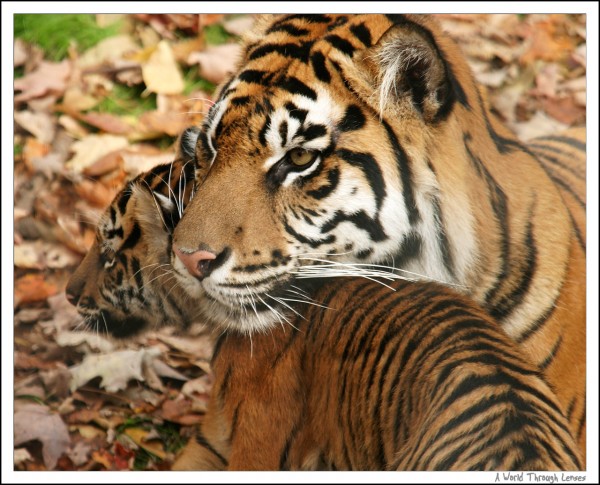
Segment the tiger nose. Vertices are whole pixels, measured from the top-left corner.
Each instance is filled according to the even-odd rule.
[[[174,251],[176,255],[186,268],[191,275],[199,279],[202,279],[208,276],[212,270],[211,263],[217,256],[212,252],[204,250],[198,250],[190,253],[185,252],[174,246]]]

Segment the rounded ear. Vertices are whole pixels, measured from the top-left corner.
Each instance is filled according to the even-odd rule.
[[[135,205],[135,215],[143,231],[150,234],[155,234],[159,231],[171,234],[180,219],[180,215],[177,204],[174,200],[156,191],[152,191],[147,187],[135,184],[132,188],[132,193],[131,198]]]
[[[390,17],[394,23],[381,37],[375,45],[363,52],[357,60],[375,79],[380,111],[382,115],[388,105],[408,101],[427,123],[434,123],[445,118],[450,111],[457,98],[457,89],[463,91],[455,79],[450,66],[436,42],[433,34],[430,30],[402,15]]]

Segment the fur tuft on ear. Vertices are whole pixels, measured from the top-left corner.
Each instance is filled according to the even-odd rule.
[[[200,127],[192,126],[185,129],[180,135],[176,145],[177,147],[176,159],[185,161],[185,162],[196,159],[196,146],[200,131]]]
[[[376,76],[377,91],[376,95],[379,102],[379,110],[382,115],[387,108],[408,101],[427,123],[434,123],[445,118],[451,110],[456,98],[455,85],[452,72],[432,33],[425,27],[412,21],[405,16],[399,15],[391,18],[394,23],[381,37],[377,43],[363,55],[362,62],[370,64],[367,69]]]
[[[132,190],[132,198],[135,202],[135,216],[143,230],[149,234],[155,235],[159,232],[171,234],[180,219],[178,208],[176,202],[162,194],[154,191],[151,192],[147,187],[140,185],[135,185]]]

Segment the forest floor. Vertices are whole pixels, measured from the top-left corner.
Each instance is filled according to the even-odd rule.
[[[215,87],[232,70],[239,51],[238,36],[252,25],[253,17],[212,15],[96,15],[83,20],[64,15],[53,16],[54,26],[39,25],[27,15],[15,19],[14,72],[14,458],[15,470],[169,470],[174,456],[203,416],[211,386],[209,338],[200,332],[185,337],[166,328],[123,342],[76,329],[81,320],[63,293],[66,282],[94,240],[94,223],[127,179],[173,158],[175,137],[184,127],[202,122]],[[550,15],[480,14],[439,16],[446,30],[460,43],[479,82],[487,86],[494,112],[524,140],[586,122],[586,15]],[[57,26],[67,40],[56,39]]]

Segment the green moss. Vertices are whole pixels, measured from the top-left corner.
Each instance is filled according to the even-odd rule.
[[[66,57],[70,43],[75,42],[79,51],[85,51],[107,37],[114,36],[119,32],[120,24],[116,23],[105,28],[99,27],[96,23],[94,14],[15,14],[14,19],[14,37],[39,45],[44,51],[47,58],[57,61]]]

